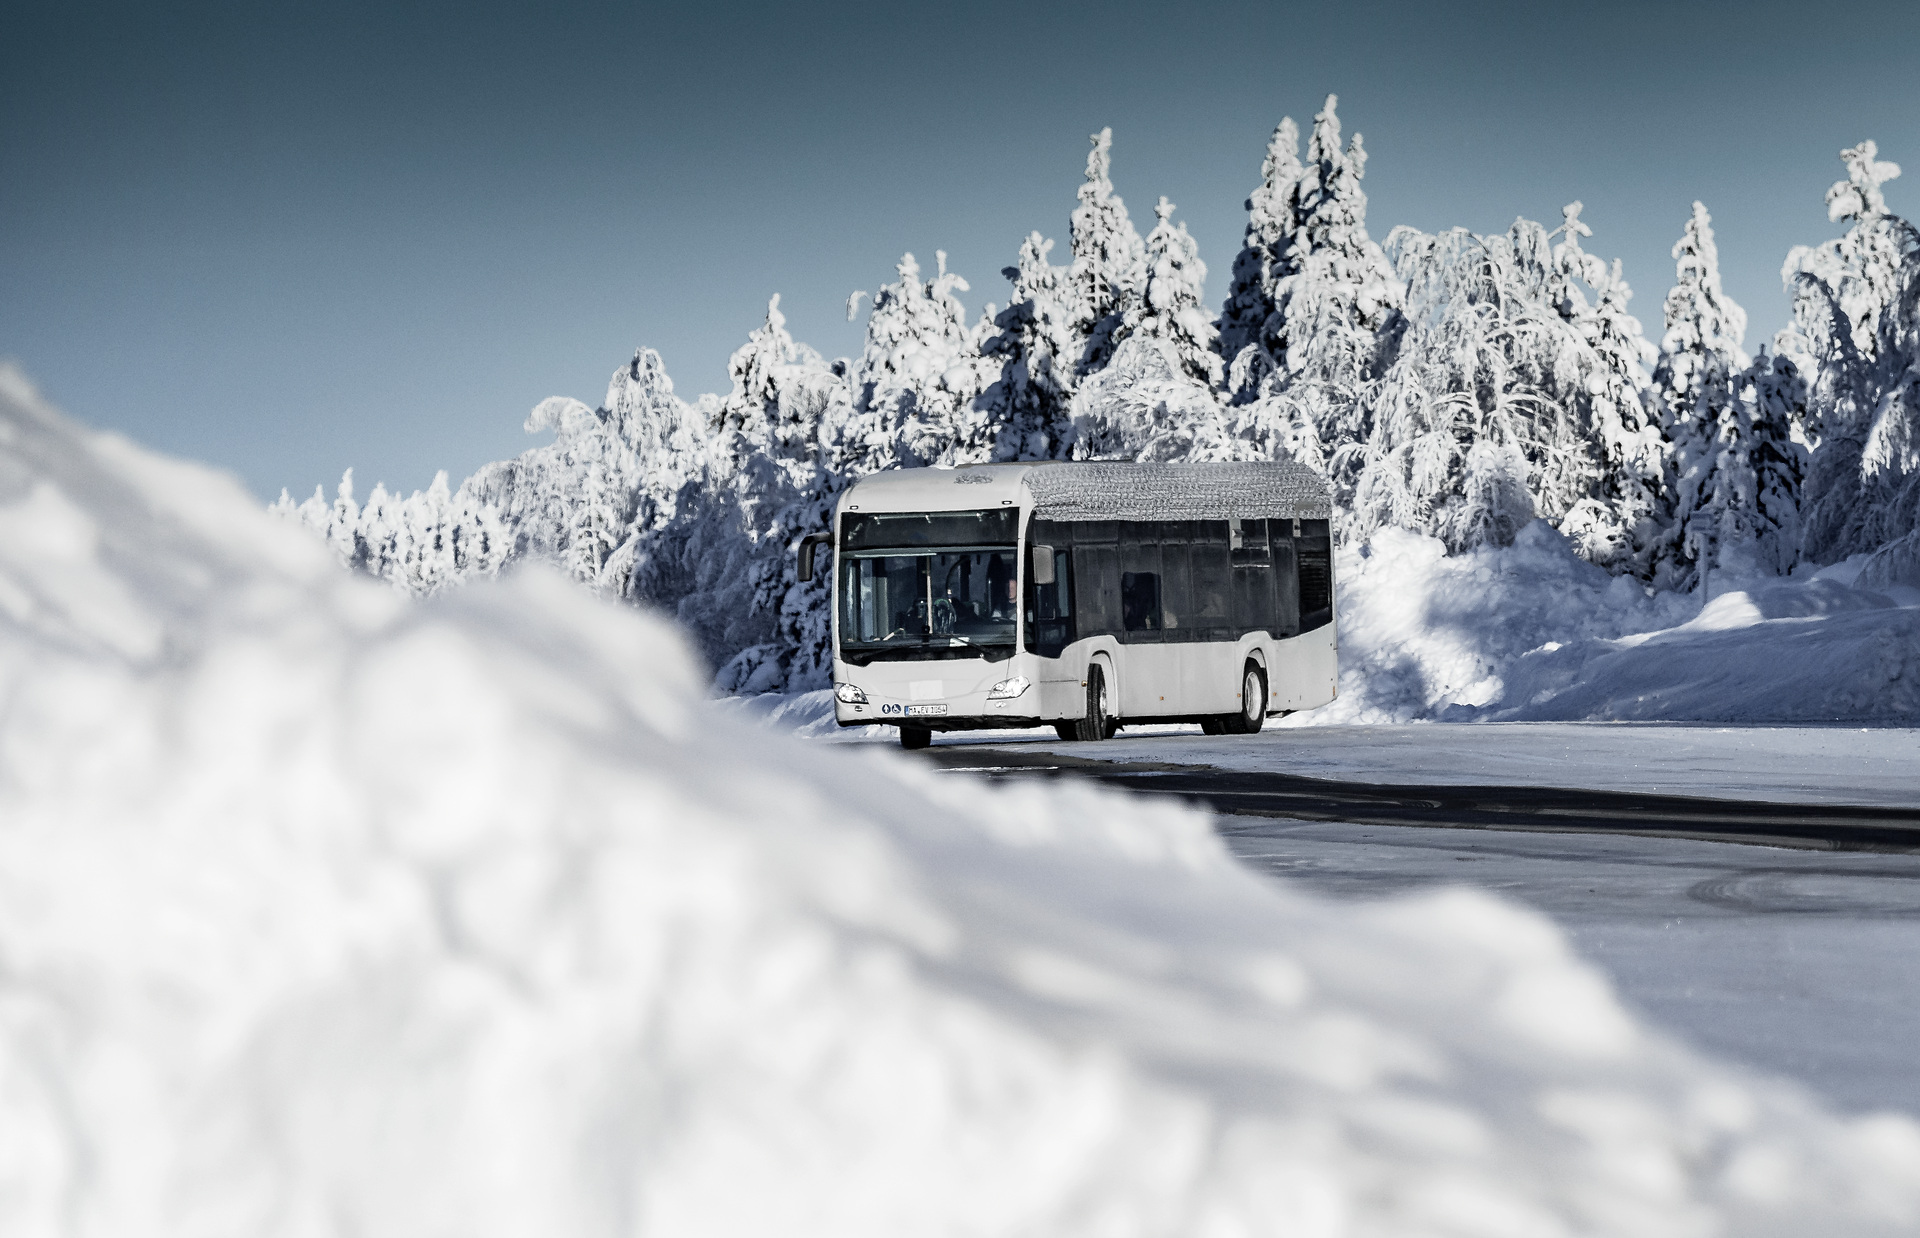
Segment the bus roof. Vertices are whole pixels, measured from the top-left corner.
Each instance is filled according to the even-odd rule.
[[[842,496],[841,510],[894,511],[968,510],[1009,505],[1030,506],[1038,517],[1067,520],[1115,520],[1262,518],[1329,519],[1332,513],[1328,482],[1310,468],[1294,462],[1154,463],[1090,461],[1086,462],[1036,462],[890,470],[862,478]]]

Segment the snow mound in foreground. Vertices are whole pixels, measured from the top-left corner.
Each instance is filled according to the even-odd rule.
[[[1687,1235],[1905,1233],[1920,1219],[1920,1128],[1902,1117],[1836,1120],[1793,1091],[1723,1071],[1637,1024],[1545,919],[1466,892],[1373,905],[1325,904],[1259,880],[1231,862],[1198,815],[1079,787],[988,789],[880,752],[805,745],[704,705],[693,659],[665,623],[594,602],[560,578],[534,572],[417,604],[340,571],[305,532],[275,523],[227,480],[66,424],[0,373],[0,1142],[0,1231],[10,1235],[544,1235],[824,1233]]]
[[[1756,722],[1911,721],[1920,717],[1920,610],[1910,589],[1884,593],[1855,586],[1852,570],[1836,566],[1807,579],[1757,581],[1719,593],[1703,606],[1700,596],[1648,592],[1631,578],[1613,577],[1576,557],[1560,533],[1536,520],[1508,547],[1448,556],[1437,539],[1399,530],[1381,530],[1362,549],[1339,552],[1341,694],[1333,704],[1290,719],[1296,725],[1434,720],[1554,721],[1597,720]]]

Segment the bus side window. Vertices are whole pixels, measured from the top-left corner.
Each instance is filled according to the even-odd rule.
[[[1153,522],[1127,522],[1120,526],[1119,550],[1121,626],[1128,642],[1156,642],[1163,639],[1162,586],[1162,548],[1159,542],[1160,526]]]
[[[1232,640],[1240,636],[1233,623],[1233,573],[1230,563],[1230,524],[1224,520],[1194,521],[1190,552],[1192,579],[1192,639],[1205,641]]]
[[[1276,519],[1268,521],[1274,595],[1274,636],[1278,638],[1292,637],[1300,633],[1299,581],[1297,574],[1296,544],[1292,535],[1293,521],[1289,519]]]
[[[1159,633],[1162,617],[1158,573],[1124,572],[1121,578],[1121,597],[1124,628],[1129,634]]]
[[[1267,519],[1246,519],[1229,521],[1229,545],[1231,564],[1231,636],[1236,637],[1261,630],[1276,638],[1286,635],[1278,621]]]
[[[1332,619],[1332,564],[1329,521],[1324,520],[1303,520],[1297,549],[1298,561],[1300,621],[1302,631],[1310,631],[1326,625]]]
[[[1026,646],[1029,651],[1048,657],[1057,657],[1063,648],[1076,638],[1073,616],[1072,555],[1064,546],[1047,547],[1054,558],[1054,582],[1044,585],[1030,583],[1026,612]],[[1030,542],[1028,554],[1034,554],[1034,546]]]
[[[1198,522],[1188,521],[1159,522],[1161,568],[1160,585],[1160,626],[1163,632],[1162,640],[1168,642],[1188,642],[1202,639],[1195,627],[1195,597],[1192,578],[1192,543]]]
[[[1071,564],[1074,572],[1073,597],[1076,608],[1076,627],[1079,637],[1118,635],[1122,630],[1118,585],[1119,575],[1117,550],[1113,545],[1088,546],[1076,542],[1071,553]]]

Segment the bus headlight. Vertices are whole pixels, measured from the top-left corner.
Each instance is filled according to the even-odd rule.
[[[1016,676],[996,683],[992,686],[987,696],[987,700],[1009,700],[1019,697],[1031,686],[1029,680],[1023,676]]]
[[[835,695],[838,701],[849,704],[866,704],[868,699],[862,690],[853,684],[844,682],[835,685]]]

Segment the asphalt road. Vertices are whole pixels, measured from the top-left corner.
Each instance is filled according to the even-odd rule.
[[[939,766],[995,778],[1021,776],[1081,776],[1146,794],[1169,795],[1202,802],[1218,813],[1313,821],[1670,837],[1823,849],[1920,852],[1920,808],[1797,804],[1521,785],[1456,786],[1341,782],[1281,773],[1226,770],[1206,766],[1101,761],[1023,745],[1019,747],[939,746],[922,754]]]
[[[1209,805],[1227,846],[1247,865],[1337,899],[1386,897],[1440,884],[1470,884],[1535,907],[1559,923],[1582,954],[1607,970],[1626,1004],[1716,1056],[1804,1084],[1844,1110],[1898,1109],[1920,1114],[1920,810],[1797,805],[1526,787],[1386,786],[1168,764],[1102,762],[1030,746],[937,746],[920,755],[944,769],[989,779],[1087,777],[1139,793],[1180,797]]]

